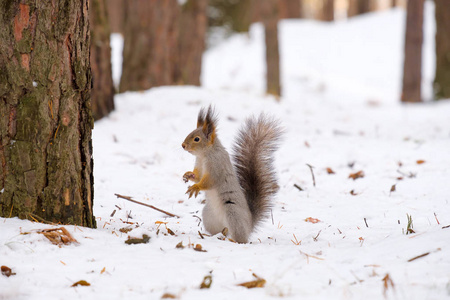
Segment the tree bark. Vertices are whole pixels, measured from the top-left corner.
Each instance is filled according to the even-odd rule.
[[[114,87],[112,77],[111,57],[110,36],[110,32],[107,12],[105,4],[105,0],[90,0],[90,9],[89,14],[91,33],[90,61],[91,65],[93,81],[93,86],[91,95],[92,103],[92,110],[94,119],[97,120],[109,114],[114,108]]]
[[[202,61],[202,57],[205,47],[205,40],[207,24],[207,17],[206,13],[208,1],[206,0],[188,0],[181,8],[181,12],[179,20],[178,58],[178,63],[176,66],[176,72],[174,81],[178,84],[200,85],[200,80]]]
[[[406,31],[405,38],[405,53],[403,75],[403,87],[401,101],[404,102],[421,102],[421,73],[422,55],[423,33],[423,18],[424,0],[416,0],[412,1],[408,1],[407,6]]]
[[[124,32],[124,23],[125,15],[124,11],[126,3],[125,1],[127,0],[106,0],[107,2],[107,6],[106,4],[107,11],[109,18],[108,18],[110,26],[110,29],[112,33],[119,33],[123,34]]]
[[[15,1],[4,1],[0,7],[0,90],[0,216],[32,219],[36,216],[52,222],[95,227],[96,223],[93,213],[93,168],[91,133],[93,126],[90,97],[91,79],[89,60],[90,35],[88,13],[88,0],[75,1],[59,0],[51,1],[17,0]]]
[[[302,1],[300,0],[278,0],[279,6],[279,14],[280,19],[302,18]]]
[[[374,0],[349,0],[348,13],[348,17],[350,17],[370,12],[373,5],[371,2]]]
[[[334,21],[334,0],[322,0],[322,5],[323,5],[322,9],[323,15],[322,20],[327,21]]]
[[[436,43],[436,70],[433,88],[434,88],[434,98],[437,100],[450,98],[450,7],[447,0],[435,0],[436,37],[435,35]]]
[[[279,97],[281,95],[280,78],[279,49],[278,40],[278,31],[279,9],[277,2],[270,0],[261,0],[261,15],[265,29],[266,62],[266,92]]]
[[[123,60],[122,74],[119,88],[120,92],[145,90],[156,86],[169,85],[174,84],[174,80],[175,66],[177,62],[177,52],[178,24],[173,20],[177,20],[179,9],[177,0],[156,0],[152,1],[144,0],[134,0],[126,3],[125,10],[125,18]]]

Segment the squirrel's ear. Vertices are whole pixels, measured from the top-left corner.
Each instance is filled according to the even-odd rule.
[[[205,121],[205,109],[203,108],[201,108],[198,115],[197,124],[197,128],[202,127],[204,125]]]
[[[214,141],[216,134],[215,132],[216,130],[217,117],[214,110],[210,105],[208,108],[208,110],[204,119],[204,122],[202,126],[202,130],[205,135],[211,143]]]

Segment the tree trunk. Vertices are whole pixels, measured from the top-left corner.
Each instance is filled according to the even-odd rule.
[[[391,7],[394,8],[399,4],[397,2],[399,1],[395,0],[391,0]]]
[[[441,99],[446,99],[450,98],[450,8],[448,0],[435,0],[436,35],[436,70],[434,84],[434,97],[436,100]]]
[[[322,20],[327,21],[334,21],[334,0],[323,0],[322,3],[323,7],[322,8],[323,16]]]
[[[94,119],[97,120],[109,114],[114,108],[114,87],[112,77],[111,56],[110,37],[110,33],[107,12],[105,5],[105,0],[90,0],[90,6],[89,15],[91,31],[91,49],[90,60],[93,80],[93,86],[91,95],[92,103],[92,110]]]
[[[374,0],[349,0],[348,13],[348,17],[350,17],[370,12],[371,10],[371,2]]]
[[[205,39],[207,23],[206,8],[207,10],[207,0],[188,0],[181,8],[181,14],[179,19],[178,62],[176,67],[175,82],[178,84],[200,85],[200,78],[202,62],[202,57],[205,47]]]
[[[123,34],[124,30],[124,23],[125,15],[124,11],[126,2],[125,1],[127,0],[105,0],[107,1],[107,5],[106,5],[110,27],[111,33],[119,33]]]
[[[302,16],[302,1],[300,0],[278,0],[279,4],[279,15],[280,19],[301,18]]]
[[[421,73],[422,55],[423,33],[423,18],[424,0],[416,0],[412,1],[408,1],[407,6],[406,32],[405,37],[405,53],[403,75],[403,87],[401,101],[404,102],[421,102]]]
[[[175,66],[177,62],[177,51],[178,25],[175,21],[179,13],[179,9],[177,0],[156,0],[152,1],[144,0],[134,0],[126,3],[125,10],[125,18],[123,60],[122,76],[119,90],[122,92],[144,90],[157,86],[174,84],[174,80]]]
[[[266,89],[267,93],[277,96],[281,96],[280,79],[279,49],[278,42],[278,31],[279,9],[276,1],[268,0],[261,0],[261,15],[265,29],[266,62]]]
[[[87,0],[77,1],[67,1],[59,0],[51,1],[18,0],[14,1],[4,1],[0,7],[0,90],[0,216],[44,220],[60,223],[95,227],[96,223],[93,214],[93,172],[91,133],[93,126],[90,98],[91,78],[89,59],[90,38]]]

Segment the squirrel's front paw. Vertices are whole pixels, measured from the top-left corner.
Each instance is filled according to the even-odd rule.
[[[186,172],[183,176],[183,179],[186,184],[189,180],[190,180],[194,181],[195,179],[195,174],[196,173],[190,171]]]
[[[200,186],[199,188],[198,184],[193,184],[195,185],[190,186],[187,190],[186,194],[189,194],[189,198],[191,198],[193,194],[195,198],[196,197],[197,197],[200,191]]]

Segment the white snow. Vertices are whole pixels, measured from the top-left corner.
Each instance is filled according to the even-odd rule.
[[[374,299],[445,299],[450,297],[450,227],[450,154],[450,101],[403,106],[399,102],[402,71],[402,57],[405,11],[397,9],[330,24],[301,20],[283,21],[280,28],[282,79],[284,95],[279,103],[264,95],[263,32],[260,25],[254,25],[249,36],[236,35],[209,51],[204,56],[203,87],[161,87],[138,93],[125,93],[116,96],[116,112],[96,123],[93,131],[95,191],[94,209],[98,229],[65,226],[80,244],[58,247],[33,231],[53,226],[23,220],[0,218],[0,264],[10,267],[17,274],[10,277],[0,276],[0,299],[160,299],[166,292],[183,299]],[[187,186],[181,179],[185,171],[193,169],[194,157],[182,150],[181,143],[195,125],[198,109],[213,102],[220,114],[218,136],[228,149],[238,128],[247,115],[266,111],[280,118],[287,132],[275,159],[281,187],[273,209],[273,214],[252,237],[250,244],[238,244],[207,236],[203,240],[197,232],[204,232],[201,222],[202,197],[188,200],[185,194]],[[430,99],[433,74],[433,6],[427,2],[424,60],[424,97]],[[180,215],[179,219],[166,217],[163,213],[114,197],[115,192]],[[236,285],[253,279],[252,272],[268,281],[263,288],[248,289]],[[128,236],[139,237],[146,233],[152,238],[148,244],[128,245],[124,243]],[[212,275],[211,289],[198,289],[205,275]],[[185,246],[199,244],[208,252],[194,251],[192,246],[181,249],[174,248],[180,241]],[[412,217],[415,233],[406,235],[407,214]],[[361,169],[366,177],[354,180],[347,177]],[[120,36],[112,39],[114,52],[121,46]],[[70,287],[79,280],[87,280],[91,286]],[[118,230],[125,227],[134,228],[127,235]],[[306,164],[314,166],[315,188],[310,169]],[[305,222],[306,218],[317,218],[319,223]],[[325,168],[330,168],[337,174],[329,175]],[[411,258],[430,253],[410,262]],[[120,59],[113,55],[113,64]],[[176,234],[170,236],[167,227]]]

